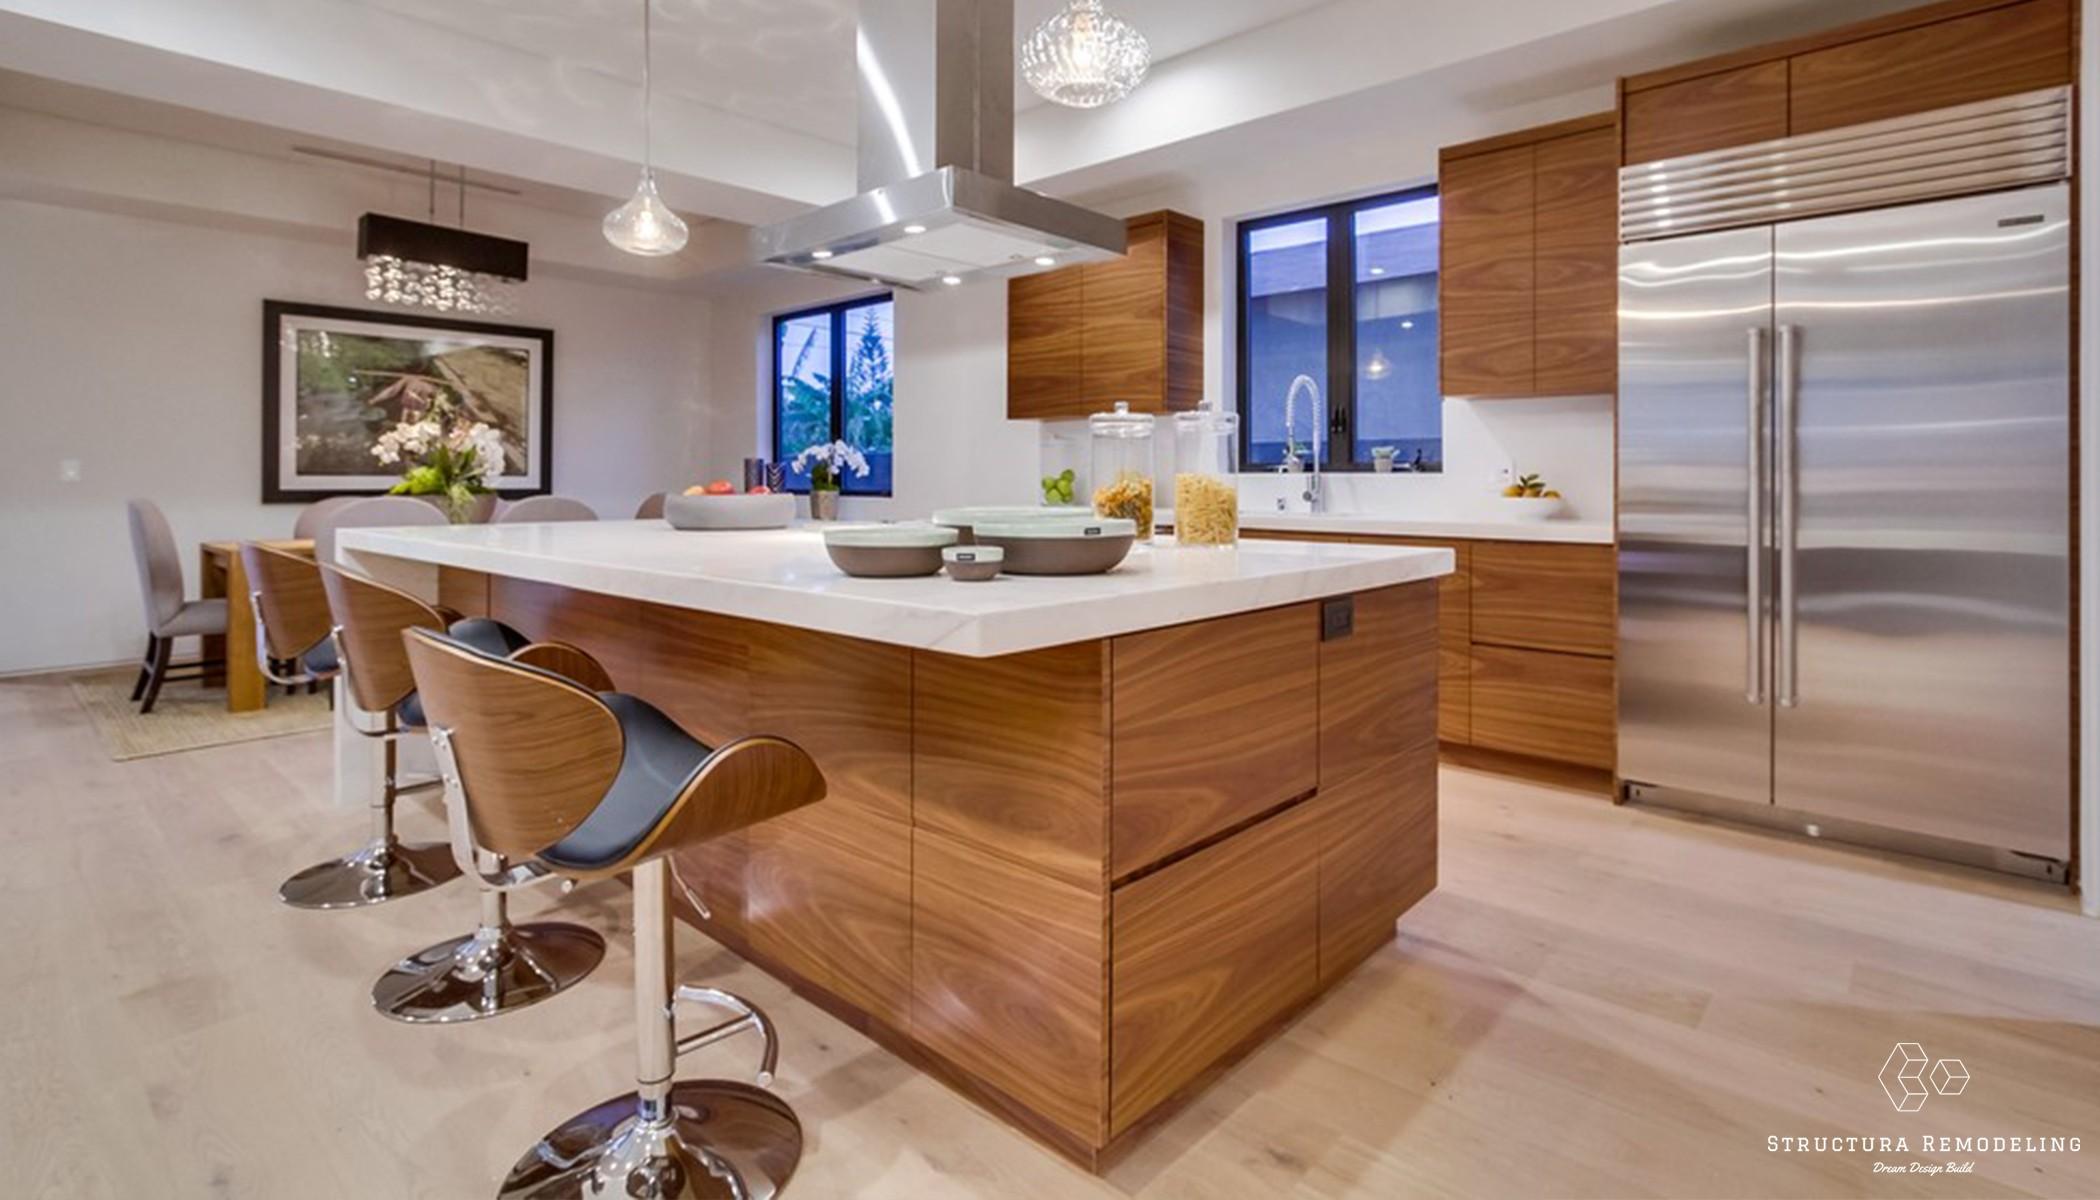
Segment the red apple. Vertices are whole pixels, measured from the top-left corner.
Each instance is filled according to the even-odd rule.
[[[723,495],[734,494],[736,489],[726,478],[709,482],[706,486],[706,493],[710,495]]]

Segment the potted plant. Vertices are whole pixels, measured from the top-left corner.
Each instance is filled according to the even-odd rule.
[[[862,452],[843,440],[826,443],[817,443],[803,449],[793,460],[793,470],[808,472],[810,477],[810,509],[812,520],[836,520],[841,486],[845,470],[852,470],[856,478],[866,478],[870,470]]]
[[[491,486],[502,473],[505,457],[501,433],[482,421],[470,421],[447,400],[439,397],[418,412],[406,412],[394,427],[382,433],[370,452],[383,464],[403,466],[402,478],[388,493],[420,497],[442,508],[454,525],[486,519],[495,499]]]

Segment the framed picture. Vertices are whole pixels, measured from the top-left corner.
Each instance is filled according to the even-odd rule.
[[[263,352],[263,503],[304,502],[328,496],[384,494],[400,475],[372,454],[380,436],[403,419],[442,401],[499,431],[506,459],[496,489],[505,499],[543,493],[551,489],[552,330],[265,300]]]

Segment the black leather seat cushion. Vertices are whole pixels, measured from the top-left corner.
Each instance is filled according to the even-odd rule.
[[[634,850],[665,817],[689,780],[712,753],[709,747],[687,734],[659,710],[638,698],[620,693],[599,694],[619,721],[626,744],[621,767],[606,795],[584,821],[568,835],[538,855],[552,866],[579,870],[596,869],[615,863]]]
[[[530,643],[528,639],[509,627],[491,619],[476,617],[456,621],[447,630],[448,636],[473,649],[501,659]],[[406,728],[423,728],[427,723],[418,695],[412,692],[397,704],[395,711],[399,725]]]

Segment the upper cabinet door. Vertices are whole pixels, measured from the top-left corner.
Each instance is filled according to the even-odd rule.
[[[1612,126],[1538,143],[1535,149],[1535,392],[1539,395],[1605,394],[1615,390],[1617,355],[1617,132]]]
[[[1444,160],[1440,170],[1441,208],[1440,320],[1442,393],[1452,396],[1525,396],[1534,394],[1534,147],[1529,144]]]
[[[1009,282],[1008,341],[1008,416],[1038,418],[1085,415],[1095,410],[1086,403],[1082,390],[1082,268],[1073,267],[1016,278]]]
[[[1791,61],[1791,133],[1804,134],[2067,84],[2073,79],[2071,20],[2069,0],[2028,0],[2022,3],[1838,45],[1796,56]]]
[[[1697,76],[1623,95],[1624,159],[1629,164],[1676,157],[1785,137],[1788,133],[1788,60],[1781,59]]]
[[[1156,411],[1164,406],[1165,378],[1166,237],[1134,230],[1124,258],[1083,265],[1081,340],[1083,347],[1082,389],[1090,411],[1107,411],[1117,401],[1128,402],[1133,411]]]

